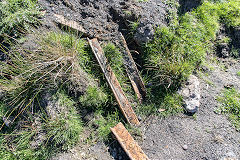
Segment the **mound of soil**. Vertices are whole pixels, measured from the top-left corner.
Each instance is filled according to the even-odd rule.
[[[150,0],[146,2],[138,2],[134,0],[57,0],[51,1],[45,0],[41,0],[40,3],[46,11],[46,19],[54,20],[53,13],[62,15],[68,19],[73,20],[79,23],[88,33],[92,37],[97,37],[101,40],[107,40],[113,42],[118,41],[119,37],[119,32],[122,32],[125,36],[131,32],[135,33],[133,37],[136,42],[139,43],[145,42],[153,38],[154,28],[158,26],[162,26],[168,24],[165,18],[167,13],[166,10],[169,7],[160,0]],[[130,31],[129,23],[135,22],[138,24],[136,30]]]

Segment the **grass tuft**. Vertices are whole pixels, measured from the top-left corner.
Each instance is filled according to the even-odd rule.
[[[238,71],[237,73],[237,77],[238,75],[240,78],[240,71]]]
[[[218,97],[218,99],[217,99],[221,104],[220,109],[219,107],[220,112],[221,112],[228,115],[229,118],[232,122],[238,131],[239,129],[240,131],[240,92],[233,88],[229,89],[227,89],[224,91],[222,96]]]
[[[72,100],[67,96],[63,93],[59,92],[55,95],[55,100],[57,100],[57,102],[56,106],[59,111],[55,116],[53,116],[45,122],[43,127],[44,129],[47,133],[47,144],[51,146],[56,149],[66,151],[79,141],[80,135],[83,129],[81,120],[79,115],[74,106],[75,105],[73,100]]]
[[[112,114],[109,114],[105,117],[103,117],[103,113],[101,113],[101,111],[97,113],[97,117],[98,117],[95,121],[95,122],[98,127],[97,129],[98,135],[100,138],[101,139],[107,142],[108,141],[110,140],[111,131],[110,128],[113,127],[119,123],[120,119],[119,121],[119,116],[117,111]]]
[[[41,15],[40,11],[39,13],[39,8],[37,5],[37,1],[35,0],[4,0],[0,2],[0,35],[4,33],[8,35],[10,35],[16,37],[20,36],[21,33],[25,33],[31,26],[35,26],[39,24],[40,23],[39,18]]]
[[[75,104],[65,93],[61,92],[57,92],[54,97],[55,102],[54,107],[58,108],[50,108],[53,110],[55,109],[55,115],[50,117],[47,116],[41,112],[39,118],[34,118],[25,122],[21,127],[15,127],[13,132],[0,135],[0,158],[7,160],[13,160],[17,159],[28,160],[32,159],[36,160],[47,159],[58,152],[66,151],[79,141],[80,136],[83,129],[81,120],[74,106]],[[30,113],[28,116],[31,117]],[[23,121],[19,123],[24,123]]]
[[[232,0],[228,2],[215,2],[217,3],[205,1],[204,0],[203,4],[196,9],[181,16],[177,18],[173,18],[169,27],[157,28],[154,40],[146,45],[146,52],[145,56],[146,68],[148,72],[152,77],[153,81],[157,84],[164,85],[168,87],[171,85],[175,85],[183,80],[185,80],[192,71],[198,67],[205,59],[206,53],[212,53],[214,48],[213,49],[214,42],[216,39],[216,34],[220,27],[220,23],[224,23],[227,27],[235,27],[240,26],[240,16],[239,12],[240,2]]]
[[[108,98],[106,94],[100,89],[96,87],[89,86],[85,94],[80,97],[79,100],[80,104],[86,107],[96,109],[101,109],[104,105],[105,107],[108,100]]]
[[[123,60],[123,56],[121,52],[119,50],[114,44],[110,43],[108,43],[103,47],[104,53],[106,57],[107,58],[110,65],[120,84],[124,92],[126,92],[126,93],[131,95],[128,96],[132,96],[131,94],[133,94],[132,90],[131,85],[129,82],[128,78],[124,65]]]

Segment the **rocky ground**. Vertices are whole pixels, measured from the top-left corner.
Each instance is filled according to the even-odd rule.
[[[200,82],[200,92],[201,96],[199,109],[195,116],[189,116],[185,114],[181,114],[163,119],[155,116],[148,117],[143,124],[142,123],[140,129],[142,132],[142,139],[137,140],[144,151],[148,155],[151,160],[172,159],[177,160],[179,159],[184,160],[188,159],[231,160],[238,160],[240,157],[240,133],[236,131],[231,123],[225,115],[219,114],[216,111],[219,105],[216,99],[222,92],[225,86],[230,85],[240,89],[240,77],[236,75],[236,72],[240,70],[240,61],[232,60],[225,60],[221,63],[227,67],[226,71],[218,65],[213,64],[214,69],[207,71],[208,76],[196,75]],[[60,155],[54,158],[54,160],[73,159],[73,160],[86,159],[92,160],[93,159],[109,160],[113,159],[118,160],[128,159],[116,141],[111,144],[106,146],[106,145],[100,142],[90,146],[86,146],[76,147],[69,152]]]
[[[144,151],[152,160],[169,159],[218,159],[222,160],[231,159],[240,159],[240,133],[236,131],[225,115],[218,114],[215,112],[219,105],[216,99],[222,92],[224,86],[231,85],[240,90],[240,77],[235,74],[240,70],[240,60],[221,59],[221,65],[214,63],[212,64],[214,69],[211,70],[206,67],[205,74],[196,74],[200,82],[200,103],[198,111],[194,116],[189,116],[185,114],[181,114],[163,119],[154,116],[148,117],[140,127],[142,134],[142,139],[137,140]],[[56,0],[52,1],[44,0],[39,1],[46,13],[44,23],[45,27],[50,28],[56,27],[53,22],[54,18],[53,13],[63,15],[67,18],[78,22],[88,32],[90,37],[97,37],[101,40],[111,41],[117,43],[120,31],[128,39],[131,33],[129,26],[130,22],[138,22],[138,25],[133,34],[133,42],[127,43],[137,45],[152,38],[154,33],[154,27],[167,25],[166,15],[168,6],[159,0],[150,0],[145,3],[137,3],[132,0]],[[109,160],[113,159],[118,160],[127,160],[126,155],[116,141],[109,144],[105,144],[101,142],[96,142],[96,144],[86,145],[79,145],[70,150],[69,152],[60,154],[53,158],[53,160],[71,160],[84,159],[95,160],[93,159]],[[181,9],[183,13],[199,5],[201,1],[195,0],[192,4],[187,4],[180,0]],[[221,68],[222,64],[228,69]]]
[[[200,78],[201,97],[199,110],[196,114],[196,118],[182,114],[164,119],[160,119],[157,117],[153,117],[146,123],[144,136],[145,138],[141,145],[142,145],[143,149],[150,158],[155,160],[162,159],[221,159],[221,160],[229,158],[234,159],[240,159],[240,133],[236,131],[225,115],[220,115],[215,112],[219,105],[216,99],[219,96],[226,85],[232,85],[240,90],[240,79],[235,73],[240,70],[240,65],[239,61],[228,61],[224,63],[229,67],[225,71],[215,64],[214,70],[208,72],[208,76]],[[210,81],[210,84],[205,81]]]

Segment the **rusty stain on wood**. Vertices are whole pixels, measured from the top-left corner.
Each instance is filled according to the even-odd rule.
[[[131,160],[149,160],[149,159],[145,154],[141,148],[137,143],[132,137],[121,122],[120,123],[115,126],[116,127],[111,128],[111,130],[116,137],[118,141]]]
[[[96,38],[92,39],[88,39],[89,43],[96,58],[110,86],[119,105],[122,112],[126,118],[129,123],[135,125],[139,125],[140,123],[130,104],[123,91],[115,75],[110,66],[107,62],[107,60],[103,53],[103,51],[99,43]]]
[[[124,50],[124,63],[127,73],[132,85],[134,90],[137,95],[138,98],[140,102],[141,103],[144,99],[146,95],[146,88],[142,79],[132,56],[130,52],[125,39],[121,33],[120,34],[122,45],[123,45],[125,49]]]
[[[76,22],[74,21],[65,19],[64,16],[56,14],[54,14],[55,20],[56,23],[69,27],[86,35],[87,35],[87,34],[83,27]]]

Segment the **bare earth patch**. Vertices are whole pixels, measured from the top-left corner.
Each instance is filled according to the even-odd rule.
[[[145,130],[144,137],[145,139],[142,144],[143,149],[150,158],[154,160],[163,159],[222,159],[231,158],[236,159],[240,158],[240,133],[236,131],[231,123],[225,115],[218,114],[215,112],[219,105],[216,99],[219,96],[226,85],[233,85],[235,88],[240,89],[240,78],[235,74],[240,67],[239,61],[229,61],[224,63],[229,67],[225,71],[216,65],[214,67],[214,71],[209,71],[208,76],[200,78],[201,94],[200,108],[195,118],[182,114],[164,119],[160,119],[156,117],[151,118],[145,125]],[[207,78],[212,84],[206,83]]]

